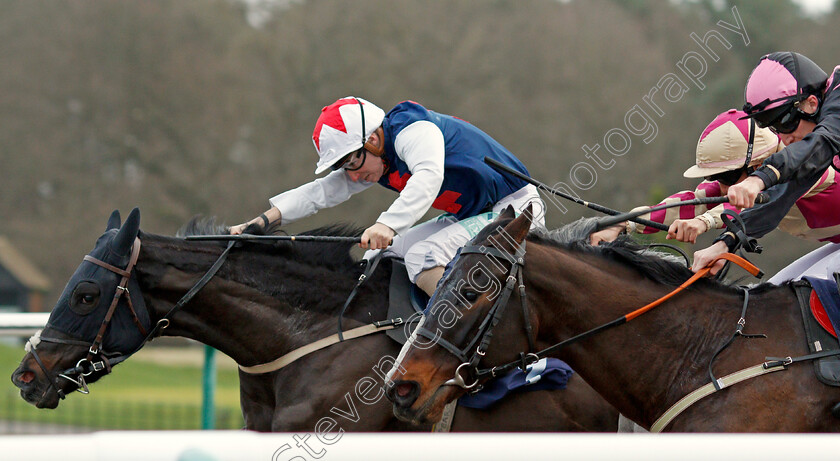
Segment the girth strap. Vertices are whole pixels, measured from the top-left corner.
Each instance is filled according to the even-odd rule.
[[[294,350],[270,362],[258,365],[250,366],[239,365],[240,370],[246,373],[253,374],[262,374],[276,371],[297,360],[302,357],[340,342],[368,335],[382,331],[393,329],[404,323],[403,319],[399,318],[374,323],[346,331],[341,335],[335,334],[304,346]]]
[[[678,401],[661,416],[655,422],[651,427],[650,432],[654,433],[660,432],[675,418],[686,409],[703,398],[722,389],[746,380],[773,372],[786,369],[783,363],[774,363],[766,362],[731,374],[718,379],[713,383],[709,383],[687,395]]]

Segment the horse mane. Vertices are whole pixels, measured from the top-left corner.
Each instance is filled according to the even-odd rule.
[[[329,242],[247,241],[243,243],[243,248],[267,254],[277,254],[305,264],[324,266],[330,268],[345,267],[356,262],[350,251],[356,243],[350,242]],[[225,235],[229,233],[228,227],[218,223],[215,217],[193,216],[175,235],[179,237],[205,235]],[[363,228],[345,223],[338,223],[302,232],[302,235],[350,237],[358,237],[362,234]],[[258,225],[253,225],[245,229],[246,233],[257,235],[286,235],[278,222],[265,229]]]
[[[576,221],[553,231],[543,231],[537,230],[529,235],[529,240],[535,241],[581,253],[596,254],[613,261],[618,262],[633,268],[646,277],[657,283],[673,286],[678,286],[695,274],[673,255],[651,249],[634,241],[630,236],[622,235],[614,241],[593,246],[589,242],[590,235],[596,228],[598,218],[582,218]]]
[[[589,244],[589,236],[595,230],[599,217],[580,219],[555,230],[537,229],[532,230],[527,237],[528,241],[564,249],[573,252],[596,255],[632,268],[647,278],[657,283],[672,286],[678,286],[695,274],[682,263],[682,259],[671,254],[651,249],[634,241],[630,236],[620,235],[615,241],[594,246]],[[488,226],[480,232],[475,241],[485,238],[510,221],[497,222],[497,226]],[[697,281],[704,285],[710,284],[722,290],[736,290],[728,286],[708,279]]]

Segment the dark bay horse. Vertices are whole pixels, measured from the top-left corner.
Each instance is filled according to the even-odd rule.
[[[139,231],[139,211],[135,209],[121,225],[118,212],[110,218],[105,232],[68,283],[40,337],[30,340],[31,346],[12,378],[25,400],[40,408],[56,408],[62,397],[110,372],[111,362],[122,361],[144,344],[144,340],[159,324],[163,335],[188,337],[218,349],[245,367],[269,362],[297,348],[336,333],[339,310],[363,270],[350,254],[351,243],[272,243],[242,242],[232,249],[213,277],[181,308],[169,315],[174,305],[204,277],[226,249],[225,243],[188,241],[181,238],[153,235]],[[396,419],[388,401],[383,398],[383,377],[400,347],[382,333],[351,340],[314,352],[279,370],[263,374],[249,374],[240,370],[241,404],[247,429],[262,431],[328,431],[429,430],[428,426],[409,425]],[[460,408],[456,412],[453,431],[614,431],[618,414],[579,377],[563,391],[539,391],[515,395],[488,411]],[[390,265],[383,262],[361,290],[344,317],[345,330],[386,318]],[[186,234],[219,234],[227,231],[207,220],[188,224]],[[358,236],[358,230],[335,226],[309,232],[313,235]],[[116,306],[111,315],[107,313],[112,303]]]
[[[518,360],[517,351],[529,352],[528,331],[536,352],[616,320],[665,295],[694,275],[683,266],[662,258],[625,239],[594,248],[587,243],[595,222],[583,220],[550,233],[528,232],[530,221],[527,212],[514,219],[511,211],[486,227],[451,265],[439,286],[424,320],[399,355],[388,393],[400,418],[413,421],[436,421],[444,404],[464,394],[465,389],[491,369]],[[711,383],[708,368],[716,351],[734,336],[743,307],[744,291],[703,279],[649,312],[553,350],[552,355],[564,360],[623,414],[648,430],[665,411],[689,393]],[[669,431],[839,431],[840,423],[829,411],[840,399],[840,388],[824,385],[816,379],[810,360],[771,367],[772,372],[722,388],[691,405],[664,427]],[[738,337],[714,359],[713,371],[717,379],[750,367],[763,371],[766,357],[795,357],[809,354],[795,295],[791,287],[763,284],[750,291],[744,334],[766,334],[766,339]],[[527,301],[524,307],[515,289],[501,312],[493,304],[503,297],[507,277],[511,277],[515,288],[524,280]]]

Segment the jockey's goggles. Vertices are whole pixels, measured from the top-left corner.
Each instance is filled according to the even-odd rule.
[[[771,131],[777,134],[789,134],[796,130],[803,115],[806,115],[799,108],[799,102],[787,106],[784,111],[773,120],[768,123],[767,126]],[[761,122],[757,119],[757,123],[761,126]]]
[[[799,108],[800,104],[800,100],[795,100],[783,105],[757,113],[751,116],[761,128],[768,128],[776,134],[789,134],[796,130],[802,118],[807,118],[811,115],[805,113]]]
[[[343,168],[346,171],[355,171],[361,168],[365,163],[367,151],[363,148],[360,149],[347,155],[343,159],[331,166],[332,170],[335,171]]]
[[[737,168],[739,169],[731,170],[727,171],[713,175],[705,177],[706,180],[711,181],[716,181],[721,184],[727,186],[732,186],[738,183],[742,175],[746,168]]]

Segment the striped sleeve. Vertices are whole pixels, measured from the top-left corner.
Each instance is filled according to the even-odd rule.
[[[724,209],[721,205],[709,210],[708,205],[686,205],[656,211],[639,216],[640,218],[664,224],[669,226],[677,219],[685,219],[699,218],[712,228],[724,227],[720,216]],[[704,181],[698,185],[694,191],[683,191],[667,197],[655,206],[668,204],[700,198],[722,196],[720,185],[717,181]],[[635,232],[644,234],[657,233],[658,229],[630,222],[628,222],[628,232]],[[649,206],[634,208],[633,212],[653,208]],[[727,209],[735,209],[726,204]]]

